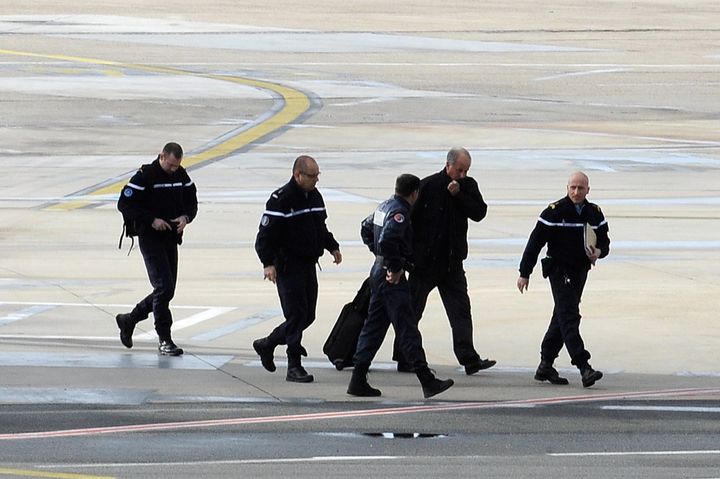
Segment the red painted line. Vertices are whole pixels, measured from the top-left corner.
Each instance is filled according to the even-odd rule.
[[[0,440],[14,440],[73,437],[140,432],[147,432],[254,424],[326,420],[415,413],[481,409],[492,409],[519,406],[549,405],[594,402],[638,398],[681,397],[720,394],[720,388],[688,388],[637,392],[612,393],[585,395],[479,403],[472,402],[372,409],[352,411],[344,411],[289,415],[174,422],[61,430],[0,434]]]

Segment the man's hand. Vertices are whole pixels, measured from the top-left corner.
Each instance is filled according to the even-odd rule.
[[[598,248],[590,245],[589,249],[586,249],[586,253],[591,262],[592,265],[595,265],[596,261],[601,255],[602,251]]]
[[[332,252],[331,253],[334,259],[334,264],[340,264],[342,261],[342,255],[340,251],[338,250],[336,250]]]
[[[524,294],[524,291],[528,290],[529,280],[529,278],[519,277],[517,281],[517,286],[522,295],[523,292]]]
[[[172,226],[162,219],[158,218],[155,218],[152,223],[152,228],[157,231],[161,231],[172,230]]]
[[[274,265],[270,265],[270,266],[265,267],[263,271],[264,275],[264,279],[266,279],[275,284],[277,279],[277,274],[276,269]]]
[[[401,278],[405,276],[405,271],[401,269],[400,271],[394,272],[387,270],[386,275],[386,281],[391,284],[397,284],[400,282]]]
[[[177,228],[176,229],[178,233],[182,233],[188,223],[188,218],[185,214],[180,216],[170,221],[177,224]]]
[[[449,192],[452,196],[455,196],[460,190],[460,184],[455,180],[454,180],[449,183],[447,188]]]

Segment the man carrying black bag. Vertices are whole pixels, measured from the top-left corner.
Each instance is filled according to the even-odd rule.
[[[417,199],[420,181],[418,177],[410,174],[403,174],[396,179],[395,195],[381,204],[374,212],[362,222],[361,233],[363,241],[376,256],[370,275],[371,295],[368,316],[361,331],[354,359],[355,368],[347,390],[348,394],[356,396],[381,396],[381,391],[367,384],[367,375],[371,362],[380,347],[391,323],[399,337],[403,355],[411,365],[421,383],[424,397],[429,398],[449,389],[453,384],[452,379],[438,380],[428,367],[412,305],[410,290],[405,271],[412,268],[413,254],[412,246],[413,232],[410,223],[410,208]]]
[[[323,347],[323,351],[338,371],[353,366],[353,357],[355,353],[358,339],[360,332],[367,317],[370,298],[370,279],[366,278],[362,284],[354,299],[343,307],[335,324]]]
[[[132,348],[133,344],[132,336],[137,323],[147,318],[152,311],[159,341],[157,350],[161,355],[178,356],[183,355],[183,349],[176,346],[171,337],[172,316],[169,305],[175,294],[178,269],[178,245],[182,244],[183,234],[187,226],[196,216],[198,207],[195,184],[181,165],[183,150],[179,144],[170,142],[166,144],[156,160],[149,164],[143,165],[122,190],[118,202],[118,208],[123,215],[125,226],[138,235],[140,248],[153,291],[138,303],[130,313],[121,313],[116,316],[116,322],[120,332],[120,340],[125,347]]]

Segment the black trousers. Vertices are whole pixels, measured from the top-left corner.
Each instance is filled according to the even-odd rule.
[[[357,349],[352,361],[357,365],[370,365],[372,361],[383,342],[390,324],[394,327],[400,350],[407,361],[415,370],[427,367],[427,362],[411,301],[409,282],[403,277],[398,284],[391,284],[386,281],[386,271],[382,266],[381,262],[376,262],[371,271],[371,295],[367,319],[364,324],[358,340]]]
[[[165,340],[171,339],[172,316],[169,305],[174,296],[176,287],[178,266],[178,254],[176,238],[172,235],[165,236],[157,235],[142,235],[138,237],[139,247],[143,257],[147,272],[153,291],[136,305],[131,314],[136,323],[147,318],[151,312],[153,313],[155,329],[160,339]]]
[[[414,271],[410,276],[410,287],[413,305],[416,315],[416,324],[418,324],[426,307],[428,296],[437,287],[451,327],[453,343],[453,351],[460,365],[464,365],[472,363],[480,359],[473,345],[473,329],[470,300],[468,295],[466,275],[461,262],[453,265],[445,271],[439,274],[423,270]],[[394,349],[393,358],[399,362],[404,362],[396,340]]]
[[[290,260],[277,270],[277,289],[285,321],[275,328],[268,337],[273,345],[287,344],[287,354],[289,367],[300,366],[300,354],[306,354],[301,344],[303,332],[314,322],[316,315],[316,308],[318,293],[318,286],[315,260],[307,259],[303,260]]]
[[[580,271],[570,270],[563,267],[558,267],[549,276],[554,303],[553,315],[541,345],[541,356],[544,361],[553,362],[558,355],[564,344],[573,364],[579,367],[586,366],[591,355],[585,348],[579,329],[581,317],[579,306],[588,274],[588,270]]]

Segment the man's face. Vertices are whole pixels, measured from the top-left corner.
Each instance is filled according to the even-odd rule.
[[[590,190],[587,178],[583,175],[576,174],[571,176],[568,182],[567,189],[568,195],[573,203],[580,204],[584,202],[586,197]]]
[[[177,171],[181,163],[181,159],[176,158],[174,154],[170,153],[170,154],[161,153],[159,158],[160,166],[166,173],[171,174]]]
[[[462,179],[466,177],[468,172],[471,165],[471,161],[466,155],[462,154],[456,159],[454,164],[446,163],[446,172],[451,179],[456,181]]]
[[[320,172],[319,167],[316,162],[308,162],[293,175],[295,180],[303,191],[308,192],[314,190],[316,185],[319,180],[319,176]]]
[[[415,190],[410,196],[408,199],[408,201],[411,206],[415,204],[416,203],[419,196],[419,190]]]

